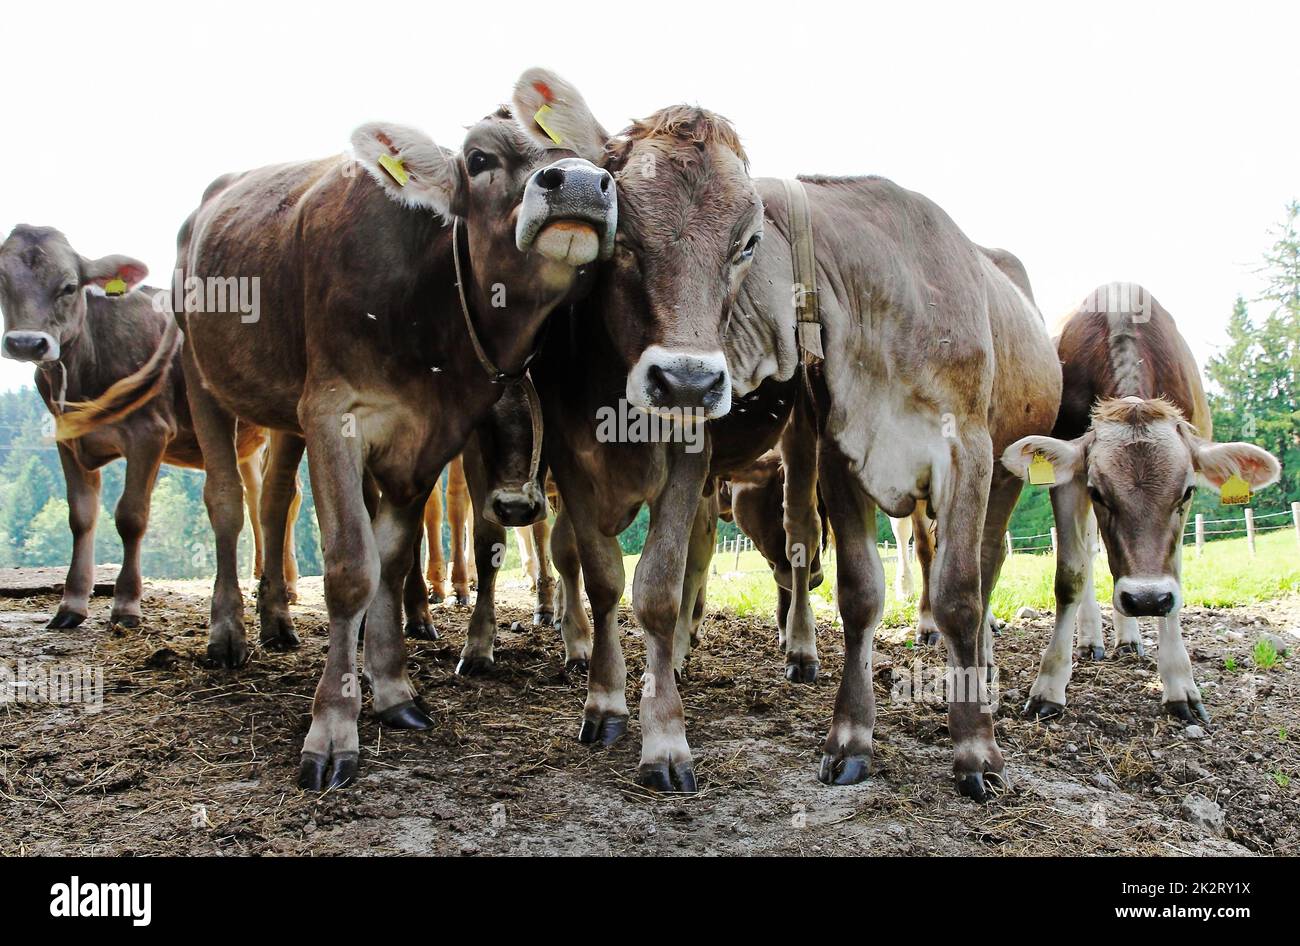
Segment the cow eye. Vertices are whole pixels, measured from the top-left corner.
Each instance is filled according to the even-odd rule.
[[[756,232],[750,238],[744,247],[733,262],[738,265],[752,258],[762,237],[762,233]]]
[[[1195,491],[1195,485],[1189,485],[1186,489],[1181,500],[1180,505],[1185,506],[1191,501]]]
[[[467,161],[467,165],[470,176],[476,176],[481,173],[496,167],[498,164],[498,159],[493,155],[476,149],[470,152]]]
[[[1090,485],[1088,488],[1088,492],[1091,499],[1094,504],[1105,508],[1106,504],[1099,489]]]
[[[60,291],[60,297],[67,297],[71,296],[77,292],[80,287],[74,283],[68,283]]]

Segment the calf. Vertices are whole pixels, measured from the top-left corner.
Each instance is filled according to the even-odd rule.
[[[1143,652],[1136,618],[1156,617],[1159,621],[1158,661],[1165,710],[1185,721],[1209,721],[1180,631],[1182,538],[1197,481],[1219,488],[1235,474],[1256,490],[1277,481],[1281,471],[1276,458],[1250,443],[1213,443],[1211,418],[1194,359],[1168,311],[1143,286],[1116,283],[1098,288],[1064,320],[1056,345],[1064,376],[1064,395],[1052,437],[1030,436],[1008,446],[1001,462],[1018,476],[1026,476],[1036,455],[1049,461],[1055,481],[1051,496],[1058,536],[1055,628],[1024,711],[1042,719],[1062,713],[1071,672],[1071,645],[1077,618],[1080,659],[1104,656],[1101,618],[1092,585],[1093,556],[1089,539],[1090,512],[1095,514],[1114,580],[1113,602],[1118,652]]]
[[[722,118],[698,108],[665,108],[611,140],[592,118],[569,126],[592,136],[575,146],[619,173],[620,237],[609,271],[627,318],[610,326],[613,356],[627,366],[624,390],[631,406],[652,411],[697,407],[706,419],[725,415],[733,399],[794,378],[803,356],[799,340],[812,333],[825,356],[799,400],[811,421],[790,426],[817,434],[809,449],[782,449],[787,465],[785,514],[815,518],[814,489],[820,483],[836,539],[838,599],[846,637],[846,662],[818,776],[825,782],[859,782],[869,773],[875,712],[871,680],[871,637],[883,611],[883,571],[875,546],[875,508],[900,518],[926,500],[938,533],[932,578],[935,621],[947,642],[951,675],[949,722],[955,750],[954,772],[960,792],[982,800],[988,783],[1005,783],[1004,762],[994,736],[985,678],[992,653],[982,617],[1004,550],[1002,534],[1022,481],[994,465],[1005,446],[1024,436],[1049,430],[1059,404],[1061,377],[1040,314],[1019,284],[932,202],[880,178],[803,178],[798,184],[750,179],[736,132]],[[642,687],[642,779],[654,786],[694,785],[679,695],[669,670],[675,628],[696,600],[683,578],[703,528],[696,515],[710,460],[674,450],[662,467],[641,474],[659,479],[647,544],[637,571],[632,601],[646,633],[648,687]],[[796,325],[803,292],[793,279],[796,233],[790,193],[806,194],[815,252],[820,321],[810,332]],[[515,93],[523,116],[539,99],[528,89],[548,77],[527,74]],[[597,481],[579,499],[609,494],[611,484]],[[591,682],[597,684],[602,631],[598,627]],[[594,611],[598,607],[584,549],[583,567]],[[581,506],[568,494],[557,467],[556,478],[569,508]],[[610,720],[622,708],[606,693]]]
[[[445,152],[417,130],[378,123],[362,126],[353,135],[354,156],[273,167],[218,179],[179,234],[179,268],[186,275],[260,278],[261,316],[248,322],[187,306],[177,315],[187,335],[185,366],[195,426],[210,469],[205,494],[219,546],[209,652],[234,666],[247,659],[240,600],[231,567],[240,524],[232,435],[236,416],[294,434],[305,443],[321,527],[331,642],[302,755],[298,784],[307,789],[338,787],[354,779],[358,763],[356,654],[359,624],[366,617],[365,669],[381,721],[394,727],[424,728],[432,724],[407,676],[400,626],[404,585],[412,565],[424,507],[436,479],[511,381],[522,376],[551,310],[583,287],[592,262],[611,251],[617,211],[611,175],[572,155],[530,144],[508,113],[498,112],[470,128],[460,153]],[[380,489],[373,521],[364,502],[366,477]]]
[[[99,510],[100,468],[116,458],[126,458],[126,478],[114,519],[123,544],[123,563],[115,584],[111,622],[133,628],[141,623],[140,545],[147,527],[152,492],[161,463],[202,469],[202,458],[192,425],[180,365],[179,339],[166,331],[171,319],[165,307],[155,306],[156,289],[140,285],[148,271],[143,263],[122,254],[89,261],[74,251],[63,234],[54,229],[18,225],[0,247],[0,304],[4,317],[3,356],[36,364],[35,385],[56,421],[57,448],[66,486],[73,552],[59,608],[48,627],[71,628],[86,620],[94,578],[94,533]],[[261,474],[259,452],[265,438],[259,429],[241,424],[234,442],[240,475],[249,486],[250,512],[254,511]],[[260,529],[256,531],[256,570],[260,572],[262,553]]]

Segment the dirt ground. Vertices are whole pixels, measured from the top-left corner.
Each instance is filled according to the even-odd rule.
[[[874,664],[879,711],[874,775],[863,785],[828,789],[815,776],[844,654],[836,628],[821,630],[823,674],[812,687],[788,684],[770,622],[710,614],[683,690],[700,792],[692,797],[654,797],[632,782],[639,753],[636,703],[644,649],[630,614],[623,619],[634,715],[628,738],[611,750],[593,750],[576,742],[586,680],[565,673],[559,635],[549,628],[509,629],[531,614],[526,587],[505,588],[495,673],[488,679],[462,679],[453,674],[469,611],[435,608],[443,640],[409,646],[412,674],[438,725],[425,733],[382,731],[366,705],[361,719],[362,771],[357,785],[323,797],[298,791],[292,782],[327,639],[318,579],[307,579],[297,617],[302,649],[285,655],[257,650],[248,667],[234,674],[204,667],[207,585],[199,582],[149,584],[142,629],[107,628],[109,599],[95,598],[90,620],[73,632],[44,629],[58,602],[52,594],[0,600],[0,662],[103,668],[103,708],[27,702],[0,704],[0,854],[581,854],[1188,854],[1300,854],[1296,777],[1300,775],[1300,661],[1292,655],[1265,672],[1250,660],[1257,637],[1271,632],[1300,645],[1300,597],[1242,609],[1183,612],[1195,671],[1214,722],[1203,735],[1160,714],[1152,628],[1146,628],[1148,656],[1077,666],[1065,719],[1045,724],[1020,719],[1051,617],[1012,623],[997,640],[1002,696],[996,727],[1015,790],[983,807],[959,798],[952,787],[950,746],[942,707],[890,697],[898,678],[918,661],[934,672],[942,655],[909,647],[904,629],[881,630]]]

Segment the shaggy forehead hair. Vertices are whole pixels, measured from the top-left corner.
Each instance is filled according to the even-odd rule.
[[[730,232],[718,227],[718,222],[732,219],[749,207],[756,209],[761,205],[748,178],[748,159],[735,129],[724,117],[694,106],[678,105],[661,110],[629,126],[608,144],[609,163],[617,172],[627,227],[640,236],[648,230],[666,229],[672,243],[688,239],[709,242],[735,239]],[[743,175],[728,174],[710,159],[710,151],[716,147],[729,151],[742,163]],[[648,174],[632,150],[652,157],[654,174]]]
[[[1186,420],[1175,404],[1163,398],[1140,400],[1125,398],[1112,398],[1099,401],[1094,407],[1091,414],[1094,427],[1110,425],[1126,428],[1134,438],[1144,438],[1149,435],[1151,427],[1164,423],[1169,423],[1176,426]]]
[[[49,227],[37,227],[24,224],[17,225],[0,247],[0,257],[15,257],[30,271],[37,274],[58,264],[47,252],[47,248],[54,251],[54,255],[58,256],[63,248],[70,249],[63,234],[57,230]]]
[[[512,112],[508,105],[500,105],[496,111],[486,116],[475,126],[470,127],[477,130],[477,134],[491,140],[504,155],[515,154],[527,161],[539,158],[543,153],[543,149],[528,138],[513,119]]]

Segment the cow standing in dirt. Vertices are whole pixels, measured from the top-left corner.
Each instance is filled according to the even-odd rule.
[[[100,468],[118,457],[126,460],[125,484],[114,516],[123,547],[123,565],[115,583],[111,622],[133,628],[141,623],[140,547],[147,527],[151,496],[161,463],[201,469],[204,461],[192,426],[180,364],[179,339],[165,330],[172,319],[166,307],[155,306],[156,289],[140,286],[148,271],[143,263],[122,254],[89,261],[75,252],[61,232],[50,228],[17,226],[0,248],[0,306],[4,315],[3,356],[36,364],[35,385],[56,421],[57,447],[66,485],[73,553],[59,608],[48,627],[71,629],[87,619],[94,580],[94,534],[100,506]],[[241,424],[233,446],[254,519],[261,474],[262,430]],[[261,528],[255,530],[255,571],[261,573]],[[286,560],[294,562],[291,543]]]
[[[1094,512],[1114,580],[1116,652],[1143,653],[1137,618],[1154,617],[1159,620],[1158,660],[1165,709],[1182,720],[1209,722],[1179,627],[1182,539],[1197,481],[1219,488],[1236,475],[1252,490],[1274,483],[1281,473],[1277,459],[1250,443],[1213,443],[1210,413],[1195,361],[1168,311],[1143,286],[1116,283],[1098,288],[1064,320],[1057,344],[1064,377],[1064,395],[1052,437],[1030,436],[1009,446],[1001,462],[1018,476],[1027,476],[1034,457],[1049,463],[1055,485],[1050,492],[1057,530],[1056,624],[1024,711],[1042,719],[1062,713],[1072,668],[1071,646],[1077,621],[1080,660],[1105,656],[1101,617],[1093,588],[1089,514]]]
[[[612,177],[586,161],[531,145],[506,113],[497,113],[471,128],[460,153],[443,151],[419,131],[375,122],[353,133],[353,157],[277,166],[220,178],[179,234],[179,268],[187,278],[216,275],[260,278],[261,313],[251,322],[190,308],[177,314],[186,334],[185,364],[195,425],[209,470],[205,496],[217,538],[218,565],[209,648],[211,656],[235,667],[247,658],[240,596],[232,573],[241,495],[232,442],[237,416],[296,435],[290,442],[305,443],[321,529],[331,642],[302,755],[298,784],[311,790],[344,785],[357,772],[360,695],[356,667],[358,628],[366,617],[365,668],[380,719],[388,725],[418,729],[430,725],[407,674],[400,622],[405,581],[412,568],[425,503],[437,477],[500,395],[505,381],[522,375],[551,309],[582,288],[589,265],[611,250],[616,216]],[[371,476],[381,491],[373,520],[365,504],[364,478]],[[292,456],[276,457],[277,478],[297,462]]]
[[[939,534],[932,574],[935,619],[947,642],[952,678],[949,713],[959,791],[982,800],[988,782],[1005,783],[1003,758],[995,740],[985,680],[991,654],[982,616],[1004,551],[1002,534],[1022,483],[993,462],[1004,444],[1050,428],[1060,400],[1060,372],[1040,316],[1022,288],[930,201],[882,179],[805,178],[796,185],[806,192],[815,247],[824,364],[811,373],[811,405],[818,436],[815,470],[794,469],[785,448],[787,484],[808,497],[785,507],[815,511],[814,489],[819,478],[837,543],[838,598],[846,636],[846,662],[819,773],[825,782],[859,782],[869,773],[875,712],[871,681],[871,637],[884,609],[884,577],[875,544],[875,508],[903,517],[926,499]],[[661,111],[612,140],[591,138],[577,147],[619,173],[621,228],[610,274],[640,299],[650,318],[629,320],[620,337],[623,352],[640,350],[626,375],[626,397],[633,406],[651,411],[698,405],[710,416],[725,414],[733,387],[740,395],[758,391],[765,380],[793,378],[802,356],[792,297],[795,234],[785,181],[751,181],[736,135],[722,118],[686,107]],[[671,671],[673,637],[686,601],[695,600],[683,582],[709,460],[680,451],[671,453],[634,586],[634,607],[646,632],[648,682],[642,690],[642,779],[652,785],[689,787],[694,781],[679,695]],[[603,682],[612,716],[619,711],[625,681],[603,671],[599,653],[592,662],[592,688]],[[547,77],[528,74],[515,93],[521,115],[534,103],[526,84]],[[584,548],[583,567],[594,610],[596,591]]]

